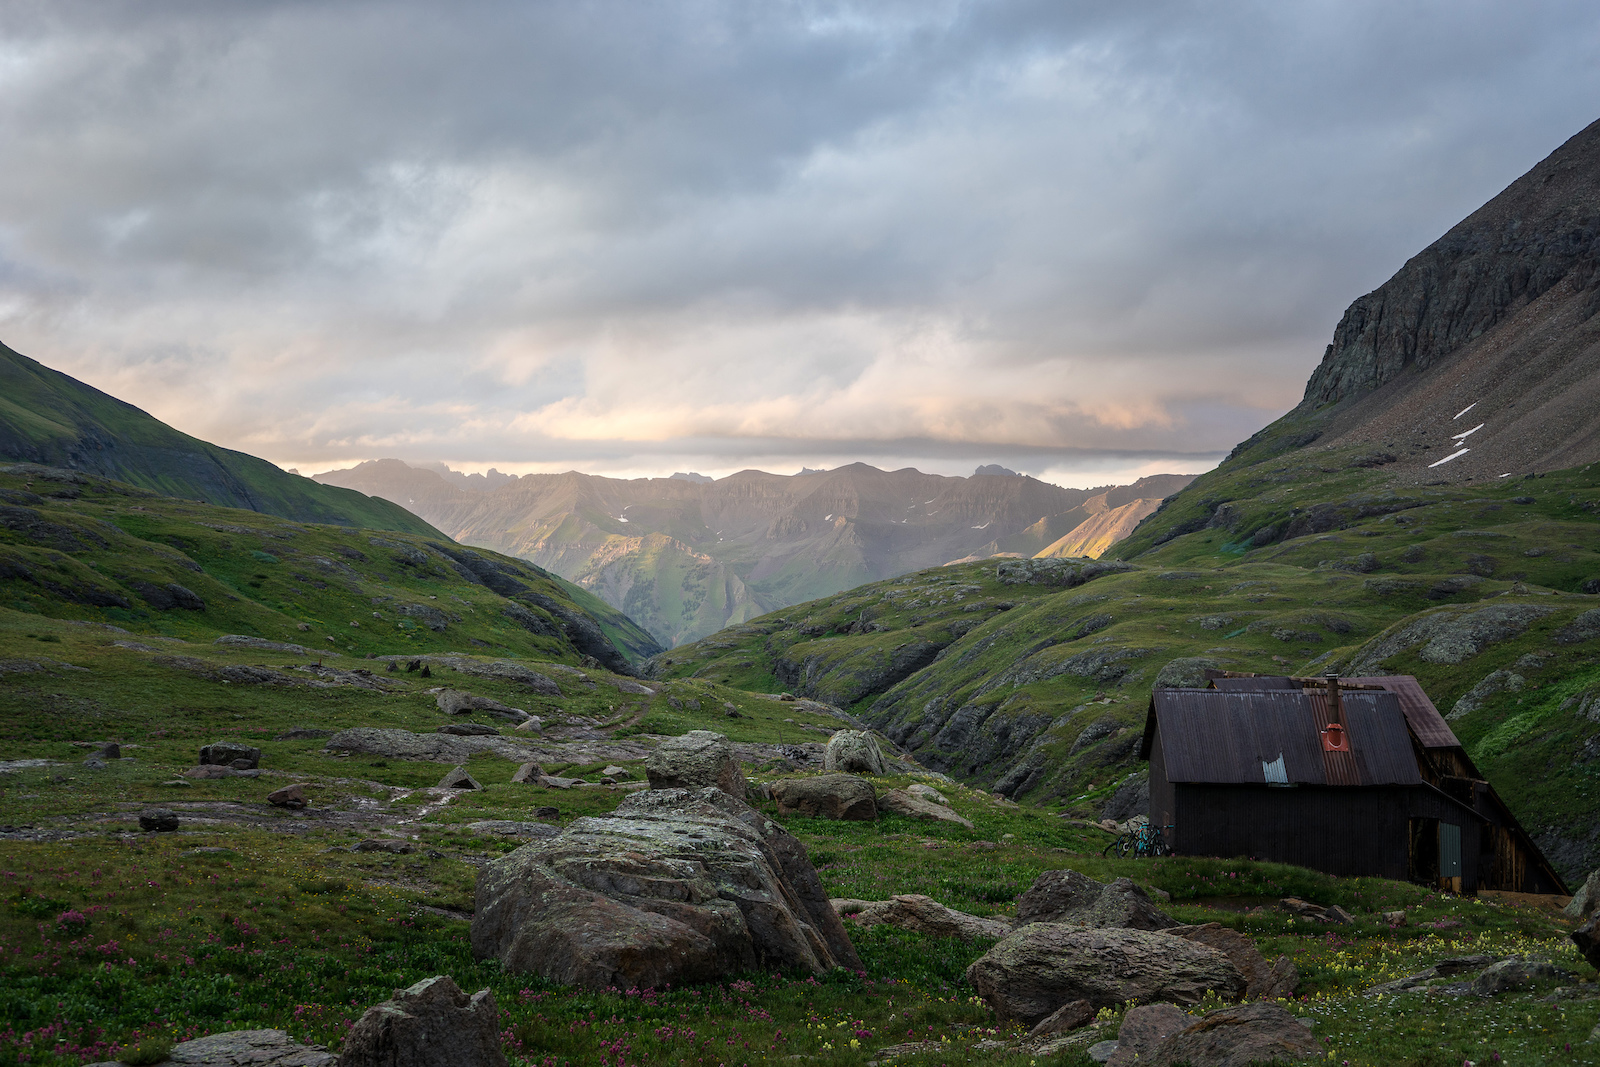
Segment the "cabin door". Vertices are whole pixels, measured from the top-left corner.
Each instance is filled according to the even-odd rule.
[[[1413,818],[1409,821],[1407,878],[1412,882],[1431,886],[1437,884],[1440,877],[1439,860],[1439,820],[1426,818]]]
[[[1440,821],[1438,830],[1439,885],[1443,889],[1459,894],[1462,884],[1461,826]]]
[[[1429,818],[1411,818],[1409,822],[1408,863],[1408,877],[1412,882],[1433,886],[1456,893],[1461,893],[1462,878],[1461,826]]]

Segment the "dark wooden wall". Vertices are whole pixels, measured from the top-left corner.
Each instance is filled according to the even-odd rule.
[[[1343,788],[1311,786],[1273,788],[1262,785],[1199,785],[1171,784],[1176,825],[1170,843],[1178,854],[1228,857],[1241,856],[1299,865],[1342,877],[1377,876],[1406,881],[1412,874],[1410,849],[1411,819],[1436,818],[1462,826],[1463,852],[1462,889],[1474,893],[1478,884],[1479,824],[1472,814],[1429,791],[1410,787]],[[1151,782],[1152,818],[1157,809],[1157,771],[1153,764]]]

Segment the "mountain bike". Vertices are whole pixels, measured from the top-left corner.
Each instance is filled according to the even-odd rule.
[[[1141,824],[1120,835],[1103,849],[1103,855],[1108,857],[1129,858],[1157,857],[1171,854],[1161,830],[1148,824]]]

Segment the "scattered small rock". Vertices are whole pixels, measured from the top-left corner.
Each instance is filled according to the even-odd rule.
[[[351,851],[358,853],[384,852],[389,854],[402,855],[409,854],[415,851],[415,846],[408,842],[396,839],[378,838],[372,838],[361,841],[354,846]]]
[[[141,812],[138,819],[141,829],[147,832],[173,832],[179,829],[179,817],[173,810],[162,808],[152,808]]]
[[[239,760],[245,761],[245,765],[236,769],[249,769],[258,767],[262,753],[260,749],[234,741],[221,741],[202,747],[199,752],[199,764],[206,765],[233,766]]]
[[[309,804],[304,792],[307,786],[303,782],[280,787],[268,794],[267,801],[272,805],[296,810],[305,808]]]
[[[481,784],[468,773],[465,767],[457,766],[444,776],[438,784],[437,788],[471,790],[478,790],[483,788]]]

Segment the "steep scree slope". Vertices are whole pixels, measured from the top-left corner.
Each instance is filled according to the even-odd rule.
[[[1410,261],[1380,288],[1355,301],[1345,313],[1300,405],[1284,420],[1305,437],[1317,432],[1327,445],[1371,444],[1371,457],[1411,479],[1460,481],[1566,468],[1600,460],[1600,252],[1600,124],[1589,126]]]

